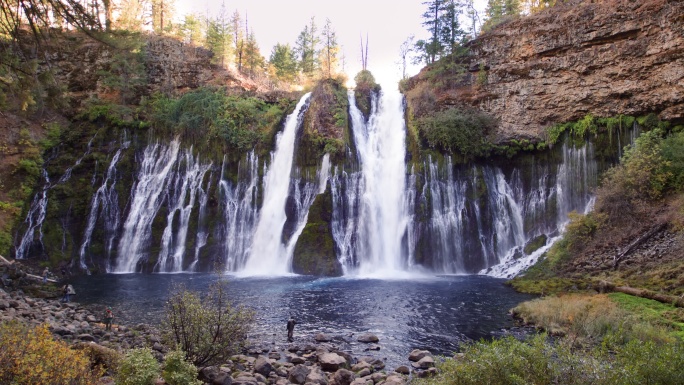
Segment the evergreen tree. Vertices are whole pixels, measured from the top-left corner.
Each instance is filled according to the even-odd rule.
[[[174,10],[174,0],[152,0],[151,3],[152,21],[152,25],[153,29],[157,34],[161,34],[170,30],[172,23],[173,14]]]
[[[321,66],[324,71],[327,78],[331,78],[333,74],[337,72],[339,48],[337,41],[336,34],[329,19],[326,19],[326,23],[323,28],[321,38],[323,45],[320,57],[321,62]]]
[[[298,37],[296,44],[296,51],[300,59],[299,65],[302,71],[306,76],[313,77],[317,68],[316,64],[317,60],[317,48],[319,41],[318,37],[316,36],[317,28],[314,17],[312,17],[309,24],[306,25]]]
[[[462,12],[454,0],[445,0],[442,5],[442,12],[440,16],[440,44],[443,50],[443,54],[446,55],[452,53],[457,44],[461,41],[465,34],[465,33],[461,28],[458,19],[459,14]]]
[[[265,64],[265,60],[261,54],[253,31],[249,33],[249,34],[246,40],[245,45],[243,56],[244,64],[243,66],[251,76],[256,76],[263,73],[264,68]]]
[[[269,62],[275,70],[275,76],[281,80],[288,82],[292,82],[296,79],[298,68],[296,52],[291,48],[289,44],[284,45],[279,43],[274,46],[270,56]]]
[[[416,54],[414,62],[417,63],[423,62],[427,64],[433,63],[440,58],[453,52],[454,48],[462,39],[465,33],[461,30],[458,16],[462,13],[461,4],[453,0],[430,0],[423,3],[428,8],[423,15],[423,25],[427,28],[431,35],[430,39],[426,40],[418,40],[415,44],[414,51]]]
[[[131,31],[141,31],[144,23],[145,0],[122,0],[118,7],[120,12],[116,24],[118,28]]]
[[[485,12],[487,19],[483,26],[483,30],[488,30],[500,23],[507,17],[516,16],[520,14],[521,10],[520,0],[489,0]]]
[[[195,15],[191,14],[185,16],[184,20],[179,28],[180,35],[186,43],[201,45],[203,33],[202,28],[202,24],[199,17]]]
[[[220,13],[213,19],[207,21],[206,45],[214,54],[212,61],[216,64],[223,66],[229,62],[232,51],[232,38],[230,21],[227,15],[224,2],[222,5]]]
[[[239,72],[242,70],[243,58],[245,46],[245,35],[243,31],[243,26],[242,19],[238,11],[236,10],[231,17],[230,22],[231,26],[231,30],[233,38],[233,47],[235,58],[235,64]]]

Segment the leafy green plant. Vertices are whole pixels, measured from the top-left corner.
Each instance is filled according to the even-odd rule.
[[[452,108],[417,120],[416,125],[421,135],[427,142],[430,147],[448,152],[457,152],[469,159],[487,154],[492,146],[486,135],[495,127],[496,121],[491,116],[476,110],[464,110],[456,108]]]
[[[130,350],[121,360],[115,379],[117,385],[152,385],[159,375],[160,366],[149,348],[140,348]]]
[[[201,385],[203,382],[197,379],[198,371],[196,366],[186,360],[185,353],[181,350],[174,350],[166,355],[162,373],[162,378],[170,385]]]
[[[220,281],[211,286],[206,296],[202,297],[197,293],[188,290],[182,286],[177,287],[167,303],[162,325],[162,332],[165,340],[186,352],[189,360],[197,366],[221,362],[239,351],[246,341],[247,334],[253,324],[254,312],[242,306],[234,306],[229,300],[225,282]]]
[[[0,323],[0,383],[18,385],[89,385],[97,382],[103,370],[99,367],[91,369],[91,363],[86,355],[82,351],[73,350],[64,342],[54,340],[46,324],[32,328],[17,322]]]

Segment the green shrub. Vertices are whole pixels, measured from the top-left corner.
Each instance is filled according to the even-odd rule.
[[[151,350],[148,348],[131,349],[121,360],[116,378],[116,385],[152,385],[159,376],[160,365],[154,357]]]
[[[194,365],[186,360],[185,353],[181,350],[175,350],[166,355],[162,374],[162,378],[170,385],[202,385],[201,381],[197,379],[198,371]]]
[[[600,346],[583,349],[574,349],[564,340],[550,340],[545,333],[534,337],[527,341],[519,341],[512,337],[508,337],[490,342],[481,341],[476,343],[463,345],[461,355],[454,359],[449,358],[438,362],[438,376],[416,380],[416,385],[470,385],[509,384],[604,385],[627,384],[682,384],[684,379],[684,352],[681,344],[660,344],[633,340],[612,351]]]
[[[667,163],[664,168],[670,174],[671,178],[669,184],[673,190],[679,192],[684,191],[684,132],[676,132],[665,139],[662,143],[661,153],[663,158]]]
[[[91,363],[88,358],[83,352],[70,349],[66,343],[54,340],[46,325],[31,328],[18,322],[0,323],[0,383],[16,385],[90,385],[96,383],[100,377],[102,369],[98,367],[91,369]]]
[[[197,366],[222,362],[237,353],[246,342],[247,334],[253,324],[254,312],[241,306],[235,306],[229,301],[225,282],[217,282],[211,286],[206,296],[202,299],[199,294],[188,290],[181,286],[177,287],[167,303],[162,325],[162,332],[165,339],[171,344],[187,353],[187,358]]]
[[[467,159],[487,155],[492,146],[486,135],[497,125],[494,118],[478,110],[467,110],[452,108],[431,115],[419,118],[416,123],[419,132],[431,148],[440,149],[447,152],[458,152]]]

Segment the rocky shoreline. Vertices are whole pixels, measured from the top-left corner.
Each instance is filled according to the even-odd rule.
[[[343,347],[347,342],[323,333],[313,335],[299,336],[296,342],[284,344],[277,344],[251,341],[241,354],[231,357],[230,361],[218,366],[200,367],[200,379],[208,384],[237,385],[286,385],[290,384],[349,385],[401,385],[407,383],[411,377],[427,377],[437,373],[434,356],[427,350],[413,350],[407,358],[407,364],[387,369],[384,359],[370,356],[354,356]],[[149,347],[160,363],[170,348],[164,345],[159,332],[155,327],[144,324],[128,325],[117,323],[116,318],[111,331],[107,331],[98,314],[102,314],[104,310],[83,306],[75,302],[61,302],[57,285],[49,282],[44,284],[35,276],[25,273],[20,264],[13,264],[0,267],[2,278],[0,289],[0,322],[18,321],[33,326],[46,324],[54,336],[75,347],[86,345],[97,350],[113,350],[123,354],[127,349]],[[355,337],[357,341],[368,345],[368,351],[379,350],[378,337],[368,332]],[[113,384],[112,377],[103,377],[102,384]]]

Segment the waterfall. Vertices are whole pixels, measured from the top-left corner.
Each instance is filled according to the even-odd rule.
[[[199,261],[200,251],[204,246],[206,246],[209,235],[206,227],[207,205],[209,198],[208,192],[211,187],[211,182],[212,178],[211,173],[208,179],[206,188],[198,187],[199,201],[199,205],[198,226],[197,230],[194,257],[188,268],[189,271],[195,271]]]
[[[283,131],[278,134],[276,148],[271,154],[271,161],[264,178],[264,194],[263,203],[259,212],[257,225],[253,238],[249,256],[244,267],[241,272],[246,275],[278,275],[287,274],[289,269],[286,246],[281,241],[283,228],[287,219],[285,209],[290,183],[294,153],[296,133],[308,105],[310,92],[302,97],[292,114],[287,117]]]
[[[168,211],[166,225],[162,237],[161,249],[155,270],[162,272],[183,272],[183,263],[190,219],[198,193],[202,191],[201,185],[206,173],[211,167],[211,163],[203,164],[192,155],[192,146],[189,151],[183,154],[182,162],[178,162],[176,172],[172,174],[172,181],[167,190],[167,198]]]
[[[42,246],[42,240],[43,236],[42,231],[42,225],[45,219],[47,211],[48,196],[47,195],[51,186],[49,177],[46,169],[44,167],[41,171],[41,175],[44,180],[43,188],[40,193],[35,195],[24,223],[27,225],[27,229],[16,248],[15,255],[15,259],[22,259],[26,258],[29,250],[34,241],[35,231],[38,230],[39,234],[39,240]]]
[[[406,240],[406,233],[410,220],[405,199],[406,179],[405,152],[405,127],[403,115],[403,96],[398,92],[383,92],[379,99],[374,94],[370,117],[367,123],[356,105],[353,91],[349,91],[348,96],[354,141],[361,170],[349,173],[336,170],[332,179],[333,195],[333,236],[339,253],[338,258],[342,264],[346,274],[357,274],[361,276],[394,276],[399,272],[403,272],[407,265]]]
[[[143,258],[147,258],[146,250],[151,237],[152,223],[166,196],[166,192],[171,181],[170,174],[178,156],[180,144],[178,140],[174,140],[167,146],[156,143],[148,146],[144,151],[137,180],[133,188],[132,201],[128,215],[123,226],[123,231],[118,248],[117,264],[115,272],[122,273],[128,273],[135,272],[138,262]]]
[[[116,166],[121,156],[122,148],[119,148],[113,157],[108,168],[105,179],[91,199],[90,210],[79,253],[79,265],[82,270],[88,271],[88,267],[86,263],[86,253],[91,241],[91,237],[97,220],[100,213],[105,227],[104,236],[106,240],[107,258],[107,262],[106,271],[110,271],[109,261],[112,245],[118,229],[120,220],[118,197],[115,187],[117,177],[116,172]]]
[[[243,267],[248,258],[258,211],[257,202],[259,175],[258,170],[258,158],[252,150],[247,156],[245,162],[238,165],[238,181],[234,186],[230,181],[226,180],[224,174],[226,166],[225,157],[219,184],[219,191],[223,206],[224,222],[221,234],[223,239],[223,252],[226,271],[236,271]]]

